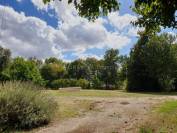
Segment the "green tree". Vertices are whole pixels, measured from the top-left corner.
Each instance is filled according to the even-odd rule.
[[[46,58],[45,63],[48,64],[53,63],[61,65],[64,65],[64,62],[61,60],[54,57],[51,57],[47,59]]]
[[[34,62],[39,68],[41,67],[43,63],[42,60],[39,59],[35,57],[31,57],[27,60]]]
[[[131,51],[130,55],[130,59],[128,63],[128,86],[127,86],[129,91],[159,91],[170,90],[174,89],[174,81],[175,79],[174,74],[176,66],[176,61],[174,53],[172,49],[173,43],[172,44],[172,39],[171,35],[163,34],[159,36],[156,35],[149,38],[146,36],[141,36],[141,37],[138,42]]]
[[[10,76],[7,67],[8,69],[10,61],[11,55],[11,53],[9,49],[5,49],[0,46],[0,81],[10,80]]]
[[[0,73],[7,67],[10,61],[11,53],[9,49],[5,49],[0,46]]]
[[[41,74],[43,78],[47,81],[50,81],[55,80],[61,78],[63,78],[65,73],[65,67],[63,65],[54,63],[49,63],[51,64],[46,64],[43,66],[42,66],[41,70]]]
[[[175,0],[135,0],[135,6],[133,10],[140,16],[138,19],[139,20],[134,23],[141,26],[141,27],[145,27],[147,29],[152,29],[152,27],[155,28],[158,26],[169,27],[177,28],[177,24],[176,17],[175,13],[177,9],[177,1]]]
[[[118,68],[119,60],[119,51],[116,49],[109,49],[111,50],[107,50],[104,57],[103,64],[102,76],[102,80],[103,80],[106,86],[106,89],[109,89],[111,85],[112,86],[115,86],[118,79],[118,70],[119,66]]]
[[[9,70],[10,76],[12,80],[30,81],[32,81],[36,83],[42,84],[43,82],[42,78],[40,74],[40,72],[37,66],[34,62],[26,60],[22,59],[24,58],[18,57],[16,58],[15,58],[9,68]]]
[[[89,76],[90,72],[89,68],[85,62],[85,61],[81,59],[77,59],[79,60],[76,60],[72,62],[68,65],[67,70],[69,78],[78,79],[89,79]]]

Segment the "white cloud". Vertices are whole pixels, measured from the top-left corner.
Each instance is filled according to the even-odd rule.
[[[22,2],[22,0],[15,0],[18,2]]]
[[[11,49],[12,52],[14,56],[22,56],[26,57],[35,56],[41,58],[49,56],[57,56],[57,57],[61,54],[59,49],[54,48],[58,45],[53,42],[54,35],[56,31],[52,27],[48,26],[45,22],[40,20],[40,19],[33,17],[27,17],[22,13],[18,14],[20,13],[15,12],[12,8],[0,6],[0,15],[3,11],[4,12],[4,16],[3,21],[4,22],[3,29],[1,32],[1,35],[0,44],[7,48]]]
[[[76,54],[84,57],[89,56],[94,56],[97,58],[101,58],[96,55],[92,55],[88,53],[84,53],[87,49],[92,48],[105,48],[103,47],[112,48],[116,48],[120,49],[129,44],[131,40],[128,34],[122,34],[125,27],[130,26],[130,21],[136,18],[131,15],[127,14],[121,17],[118,13],[113,13],[109,15],[107,19],[100,18],[94,22],[90,22],[86,19],[78,16],[77,12],[72,4],[70,5],[67,4],[67,1],[62,1],[60,4],[59,1],[54,1],[49,4],[51,5],[44,5],[41,0],[32,0],[33,4],[36,5],[39,10],[47,11],[47,9],[54,9],[59,19],[58,24],[58,28],[54,28],[46,24],[46,22],[38,18],[34,17],[28,17],[23,13],[18,13],[11,8],[6,7],[5,12],[6,27],[2,34],[0,41],[0,44],[12,50],[14,56],[22,56],[26,57],[35,56],[39,58],[45,58],[51,56],[59,57],[63,57],[62,53],[68,51],[74,51]],[[115,27],[121,31],[111,32],[103,25],[108,22],[112,24]],[[0,16],[4,7],[0,5]]]
[[[119,30],[122,30],[126,27],[131,25],[129,24],[133,21],[137,20],[137,17],[129,14],[125,14],[121,16],[120,16],[118,12],[113,12],[108,15],[108,19],[110,23],[111,24]]]

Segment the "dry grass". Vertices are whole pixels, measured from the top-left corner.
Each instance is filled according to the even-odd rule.
[[[159,107],[155,108],[154,111],[150,117],[149,115],[149,119],[145,122],[141,128],[141,133],[173,133],[177,133],[177,102],[176,100],[165,101],[162,105],[159,105]],[[143,131],[144,129],[144,132]]]

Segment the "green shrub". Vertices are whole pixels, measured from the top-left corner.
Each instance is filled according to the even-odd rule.
[[[79,79],[77,82],[77,86],[81,87],[83,89],[89,89],[90,87],[89,81],[88,81],[84,79]]]
[[[64,88],[65,87],[78,87],[76,86],[83,88],[84,89],[88,89],[89,87],[89,81],[88,81],[84,79],[77,80],[73,79],[57,79],[59,80],[55,80],[50,83],[49,86],[50,87],[54,89]]]
[[[6,82],[6,83],[2,85],[1,83],[0,88],[0,132],[2,132],[2,130],[7,130],[16,129],[20,130],[21,129],[29,129],[43,125],[49,123],[53,115],[56,108],[56,103],[50,97],[43,93],[39,90],[37,90],[35,86],[27,83],[15,82]]]
[[[90,86],[94,89],[101,89],[102,88],[104,83],[102,81],[101,82],[99,78],[94,78],[92,81],[92,85]]]
[[[55,80],[50,83],[49,87],[54,88],[52,89],[57,89],[67,87],[76,87],[77,85],[77,80],[71,79],[57,79],[59,80]]]

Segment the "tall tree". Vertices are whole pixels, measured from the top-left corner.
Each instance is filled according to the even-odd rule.
[[[151,37],[147,39],[147,37],[142,35],[138,42],[131,51],[130,55],[130,59],[128,63],[128,90],[131,91],[156,91],[169,90],[174,89],[174,81],[175,77],[173,75],[174,72],[176,67],[174,52],[172,50],[172,44],[171,37],[165,34],[158,36],[156,35]]]
[[[0,73],[5,69],[10,61],[11,53],[9,49],[5,49],[0,46]]]
[[[111,85],[112,86],[115,86],[118,79],[118,69],[119,59],[119,55],[118,57],[119,51],[116,49],[109,49],[111,50],[107,50],[104,57],[103,64],[104,64],[102,74],[102,79],[106,85],[106,88],[109,89]]]

